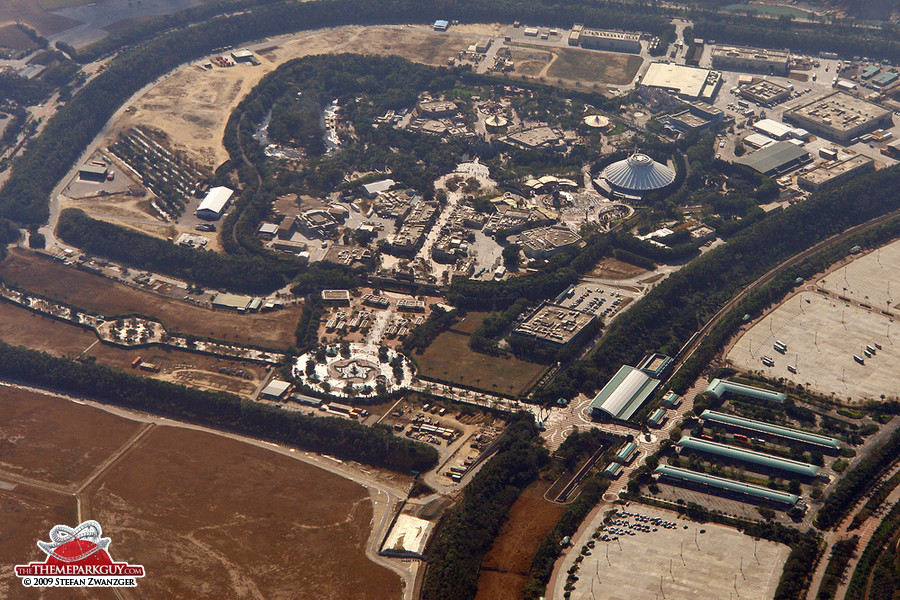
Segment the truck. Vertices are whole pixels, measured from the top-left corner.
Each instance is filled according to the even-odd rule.
[[[854,353],[853,358],[858,364],[864,365],[865,363],[864,359],[858,355],[855,355]]]

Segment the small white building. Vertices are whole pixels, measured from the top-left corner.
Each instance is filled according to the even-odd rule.
[[[221,218],[226,210],[234,193],[232,189],[222,186],[211,188],[199,206],[196,213],[198,217],[207,220],[217,220]]]
[[[290,387],[290,383],[281,380],[273,379],[260,393],[260,397],[268,399],[272,399],[272,400],[281,398]]]
[[[753,124],[753,129],[760,133],[765,135],[775,140],[784,140],[791,136],[794,129],[791,127],[777,121],[770,119],[763,119]]]

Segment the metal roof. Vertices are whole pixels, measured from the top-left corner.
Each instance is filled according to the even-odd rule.
[[[646,192],[662,188],[672,183],[675,178],[675,172],[644,154],[636,153],[626,159],[614,163],[608,166],[602,171],[601,175],[612,187],[633,192]]]
[[[822,468],[811,464],[744,449],[688,436],[683,436],[676,446],[745,462],[802,476],[815,477]]]
[[[705,410],[701,415],[702,419],[734,426],[749,430],[771,434],[786,439],[799,441],[815,445],[836,449],[840,449],[840,441],[834,438],[755,420],[710,410]]]
[[[615,456],[615,460],[627,462],[636,454],[637,450],[637,444],[634,442],[629,442],[619,450]]]
[[[789,142],[778,142],[734,161],[765,174],[780,173],[797,163],[797,165],[809,158],[808,152],[803,148]]]
[[[641,371],[625,364],[601,390],[590,404],[592,409],[602,411],[617,419],[626,420],[630,418],[654,391],[660,382],[650,377]]]
[[[665,417],[666,413],[665,409],[661,408],[657,408],[651,415],[648,419],[648,423],[652,424],[657,425],[661,423]]]
[[[621,473],[624,468],[623,465],[617,462],[612,462],[603,470],[603,474],[612,477],[617,477]]]
[[[720,399],[724,393],[731,393],[758,399],[764,399],[780,403],[784,402],[786,398],[786,394],[735,382],[726,380],[713,379],[704,392],[709,393]]]
[[[233,190],[223,186],[211,188],[198,207],[197,211],[209,211],[220,215],[227,205],[233,194]]]
[[[662,465],[653,470],[655,474],[718,488],[740,494],[791,505],[795,505],[800,499],[797,495],[787,493],[752,484],[746,483],[666,465]]]

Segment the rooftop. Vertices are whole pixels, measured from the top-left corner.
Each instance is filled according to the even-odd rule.
[[[771,434],[782,438],[804,442],[815,445],[836,449],[840,448],[840,441],[834,438],[755,420],[710,410],[706,410],[701,414],[701,418],[713,422],[736,426],[745,429]]]
[[[839,91],[830,93],[787,111],[784,116],[793,116],[826,126],[839,132],[848,131],[870,121],[890,115],[890,111],[877,105],[857,97]]]
[[[760,399],[768,400],[780,403],[784,401],[787,397],[784,393],[777,392],[731,381],[718,379],[713,379],[704,392],[709,393],[720,399],[724,393],[730,393]]]
[[[595,318],[591,315],[581,311],[550,303],[544,303],[523,322],[514,329],[513,333],[561,345],[567,343]]]
[[[645,74],[641,82],[645,86],[662,88],[672,90],[681,95],[696,98],[700,96],[711,72],[711,70],[666,63],[652,63]]]
[[[672,183],[675,178],[675,173],[665,165],[655,161],[645,154],[636,153],[626,159],[614,163],[608,166],[602,171],[601,176],[614,188],[640,193],[660,189]]]
[[[784,458],[755,451],[727,445],[698,438],[684,436],[676,445],[680,448],[698,451],[744,462],[767,468],[774,469],[801,476],[814,477],[819,473],[821,467],[807,463]]]
[[[659,380],[654,379],[636,368],[624,365],[619,370],[601,390],[595,397],[591,403],[591,409],[601,411],[617,419],[628,420],[650,396],[659,384]]]
[[[776,173],[788,170],[791,166],[796,166],[809,159],[809,154],[804,148],[786,141],[780,141],[765,147],[735,161],[765,174]]]
[[[763,79],[748,86],[743,87],[741,91],[744,94],[749,95],[766,103],[770,102],[779,97],[790,93],[790,89],[787,87],[774,82]]]
[[[802,175],[804,180],[815,186],[821,185],[844,174],[873,163],[873,159],[863,155],[856,155],[852,157],[841,161],[822,164]]]
[[[713,57],[720,57],[737,58],[745,60],[787,61],[790,55],[787,51],[736,46],[716,46],[711,53]]]
[[[717,488],[731,492],[794,506],[799,500],[799,496],[775,490],[764,487],[723,478],[667,465],[661,465],[654,470],[654,474],[660,475]]]

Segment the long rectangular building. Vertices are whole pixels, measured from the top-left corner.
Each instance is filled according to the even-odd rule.
[[[701,415],[701,419],[710,422],[740,429],[749,432],[770,435],[785,440],[799,442],[829,450],[836,451],[840,449],[840,441],[834,438],[765,422],[710,410],[705,410]]]
[[[839,162],[821,165],[799,176],[797,182],[800,187],[812,191],[816,191],[825,186],[839,183],[868,172],[874,171],[874,161],[865,155],[859,154]]]
[[[709,393],[713,395],[717,398],[721,398],[724,394],[728,393],[751,398],[771,401],[779,403],[783,403],[787,398],[786,394],[731,381],[718,379],[713,379],[704,392]]]
[[[775,75],[787,75],[789,67],[790,55],[783,51],[745,47],[723,46],[716,46],[712,52],[712,64],[715,69],[763,72]]]
[[[679,448],[704,453],[750,464],[770,470],[780,471],[791,475],[811,478],[817,476],[821,468],[815,465],[771,455],[751,450],[744,449],[702,439],[685,436],[675,445]]]
[[[683,482],[687,482],[717,489],[757,500],[763,500],[790,506],[796,505],[799,500],[799,496],[764,487],[697,472],[667,465],[661,465],[654,470],[655,475]]]
[[[803,128],[815,134],[846,144],[856,137],[880,128],[893,127],[892,112],[885,108],[844,92],[836,91],[814,99],[804,104],[786,111],[783,116],[784,120]]]
[[[628,365],[622,367],[594,398],[590,405],[593,416],[601,417],[606,416],[621,420],[628,420],[652,394],[660,383],[660,381],[652,378],[642,371]]]

